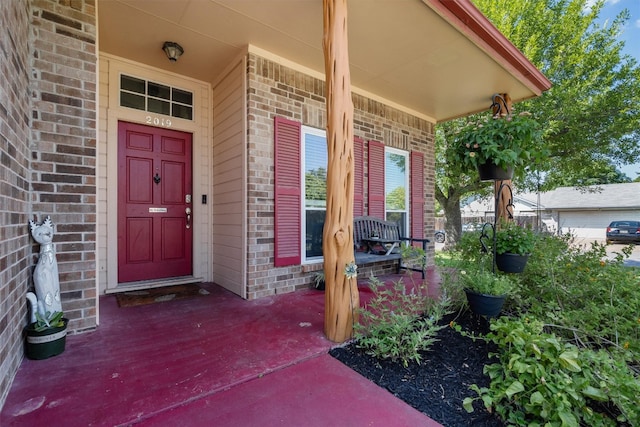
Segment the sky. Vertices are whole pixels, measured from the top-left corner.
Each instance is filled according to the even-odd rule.
[[[640,0],[607,0],[601,12],[600,21],[604,23],[607,19],[612,20],[624,9],[628,10],[631,16],[619,39],[625,42],[624,52],[629,55],[634,57],[640,65]],[[620,167],[620,170],[633,180],[640,174],[640,151],[638,154],[639,162],[634,165]]]

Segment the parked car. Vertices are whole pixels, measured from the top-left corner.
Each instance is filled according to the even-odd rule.
[[[435,241],[438,243],[444,243],[445,241],[446,235],[444,230],[436,230],[434,234]]]
[[[640,243],[640,221],[625,221],[614,221],[610,223],[606,230],[606,243],[608,244],[615,241],[629,243]]]
[[[482,228],[484,224],[480,223],[466,223],[462,225],[462,232],[469,232],[478,231],[482,230]]]

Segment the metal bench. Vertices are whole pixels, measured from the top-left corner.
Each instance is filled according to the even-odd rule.
[[[417,268],[405,266],[402,261],[402,256],[400,246],[403,242],[410,245],[416,243],[420,243],[426,258],[426,246],[429,240],[409,237],[400,236],[400,228],[397,223],[368,216],[354,217],[354,225],[353,229],[354,239],[355,260],[357,265],[364,265],[376,262],[397,260],[398,264],[395,272],[398,272],[403,268],[421,272],[423,280],[425,277],[425,268]]]

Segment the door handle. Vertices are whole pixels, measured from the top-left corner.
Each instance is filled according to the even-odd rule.
[[[187,207],[185,210],[186,218],[186,227],[188,230],[191,226],[191,208]]]

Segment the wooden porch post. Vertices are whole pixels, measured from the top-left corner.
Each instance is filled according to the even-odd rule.
[[[325,282],[325,306],[324,329],[326,336],[334,342],[342,342],[352,337],[356,311],[359,307],[359,297],[356,278],[348,279],[343,272],[347,264],[354,262],[353,235],[354,158],[353,136],[353,109],[350,80],[347,28],[347,0],[323,0],[324,31],[323,44],[325,62],[327,115],[327,143],[328,155],[326,197],[326,215],[323,233],[323,247]]]
[[[512,188],[512,180],[505,180],[503,181],[496,181],[494,184],[494,200],[499,197],[496,204],[496,210],[495,214],[496,218],[496,224],[500,224],[501,220],[509,221],[513,213],[509,203],[513,203],[511,191],[506,190],[506,187]],[[503,120],[512,112],[512,102],[508,93],[494,95],[492,107],[493,116]],[[504,185],[504,189],[500,194],[499,190],[501,185]]]

